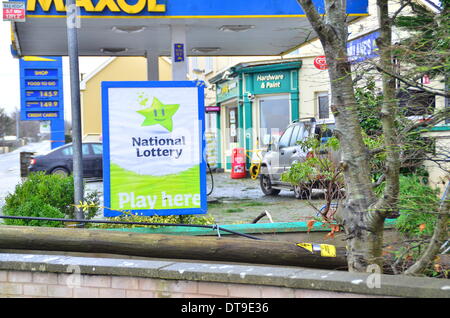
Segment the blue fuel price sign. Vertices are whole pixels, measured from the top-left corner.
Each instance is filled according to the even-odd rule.
[[[20,77],[21,99],[21,120],[27,121],[27,120],[50,121],[52,148],[60,146],[64,144],[64,119],[63,96],[63,90],[62,57],[25,57],[20,60]]]

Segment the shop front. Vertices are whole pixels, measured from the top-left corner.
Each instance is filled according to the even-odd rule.
[[[221,110],[217,114],[217,125],[219,143],[218,166],[228,171],[231,169],[231,153],[234,148],[244,148],[247,155],[247,169],[253,161],[257,161],[261,150],[266,148],[269,143],[277,138],[292,121],[299,119],[299,92],[298,77],[301,61],[297,59],[290,60],[241,63],[213,77],[210,82],[216,84],[216,101]]]

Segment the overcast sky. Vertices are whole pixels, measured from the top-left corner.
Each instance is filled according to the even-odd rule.
[[[14,111],[14,108],[19,107],[20,103],[19,80],[19,71],[18,60],[13,58],[10,52],[10,22],[5,22],[0,19],[0,107],[6,109],[8,113]]]

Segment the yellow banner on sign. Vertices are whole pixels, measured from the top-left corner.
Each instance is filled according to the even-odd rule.
[[[47,58],[36,56],[24,56],[23,59],[25,61],[56,61],[55,59]]]

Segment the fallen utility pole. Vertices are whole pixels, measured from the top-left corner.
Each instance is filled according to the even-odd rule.
[[[347,269],[347,264],[345,248],[336,248],[336,257],[322,257],[320,251],[306,249],[291,242],[242,239],[238,238],[183,236],[124,232],[104,230],[9,226],[0,226],[0,249],[16,249],[97,253],[105,253],[155,258],[181,259],[238,262],[245,263],[296,266],[329,269]]]

